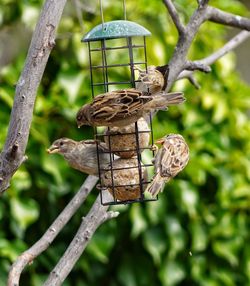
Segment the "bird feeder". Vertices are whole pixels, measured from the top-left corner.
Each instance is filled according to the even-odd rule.
[[[147,158],[154,156],[152,123],[151,114],[147,120],[141,119],[128,128],[104,127],[94,128],[94,136],[96,140],[97,148],[99,175],[100,182],[99,186],[101,194],[101,201],[103,205],[128,204],[128,203],[149,201],[156,200],[145,196],[144,191],[149,182],[147,175],[153,168],[151,160],[144,161],[144,154],[147,154]],[[93,99],[97,94],[128,88],[135,88],[137,83],[135,67],[147,70],[146,37],[152,35],[149,31],[137,23],[125,20],[116,20],[118,21],[105,22],[95,27],[83,37],[82,41],[88,44],[91,89]],[[101,168],[98,144],[102,141],[106,142],[107,148],[110,155],[110,163],[106,168]],[[104,201],[103,192],[111,192],[112,198],[110,201]],[[145,145],[143,142],[143,135],[145,140],[150,137],[150,143]],[[126,148],[133,141],[131,149]]]

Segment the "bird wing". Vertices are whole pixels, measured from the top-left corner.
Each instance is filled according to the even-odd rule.
[[[142,92],[132,88],[130,89],[126,89],[113,91],[98,95],[94,99],[91,105],[92,111],[92,116],[95,120],[99,120],[112,121],[113,118],[120,119],[127,117],[125,116],[130,116],[136,113],[143,108],[144,104],[152,99],[152,97],[143,95]]]
[[[166,141],[165,142],[163,146],[161,165],[161,172],[162,176],[169,176],[173,177],[177,175],[181,170],[183,170],[187,163],[188,159],[188,154],[186,153],[186,149],[184,144],[171,144],[170,142]]]
[[[168,143],[169,142],[165,142],[161,150],[162,150],[162,152],[160,164],[160,170],[161,176],[166,177],[171,177],[173,172],[172,168],[173,160],[173,154],[174,150],[173,149],[173,145]]]

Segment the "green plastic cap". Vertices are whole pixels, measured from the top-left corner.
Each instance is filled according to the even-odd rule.
[[[118,21],[114,21],[106,22],[95,27],[84,36],[81,41],[83,42],[96,41],[103,39],[111,39],[128,37],[137,36],[148,36],[152,34],[147,30],[147,29],[140,25],[134,22],[122,20],[116,20]]]

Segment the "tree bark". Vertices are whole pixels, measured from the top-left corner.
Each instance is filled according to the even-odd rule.
[[[57,27],[60,21],[63,10],[67,0],[47,0],[43,7],[33,35],[23,71],[22,72],[16,86],[14,102],[11,114],[7,137],[4,147],[0,155],[0,193],[2,193],[9,187],[12,176],[20,166],[27,158],[25,152],[28,140],[33,113],[34,105],[38,88],[51,51],[55,44],[55,36]]]

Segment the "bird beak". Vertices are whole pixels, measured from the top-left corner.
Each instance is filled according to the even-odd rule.
[[[80,123],[81,122],[77,123],[77,127],[79,128],[83,125]]]
[[[58,146],[53,146],[53,145],[48,149],[47,150],[48,154],[52,154],[60,152],[59,151],[59,150]]]
[[[163,138],[161,138],[155,141],[156,144],[163,144],[165,140],[164,136]]]

